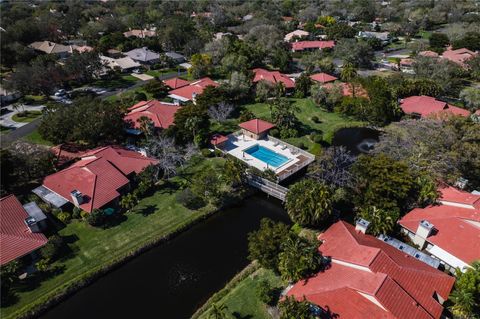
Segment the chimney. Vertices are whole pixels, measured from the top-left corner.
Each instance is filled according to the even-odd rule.
[[[417,245],[418,245],[420,250],[424,249],[426,241],[426,240],[431,233],[434,227],[434,225],[429,222],[425,220],[421,220],[419,224],[417,230],[413,239],[413,242]]]
[[[24,220],[25,223],[32,233],[36,233],[41,232],[40,228],[37,222],[34,217],[30,216]]]
[[[356,223],[355,230],[364,234],[366,234],[366,232],[370,223],[370,222],[361,218],[356,221]]]
[[[73,190],[71,193],[70,192],[71,196],[73,203],[76,207],[79,207],[82,203],[83,205],[84,200],[83,195],[80,191],[76,190]]]

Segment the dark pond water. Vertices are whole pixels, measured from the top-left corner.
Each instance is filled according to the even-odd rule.
[[[42,316],[43,319],[108,318],[158,318],[179,319],[188,318],[215,292],[221,289],[231,278],[248,264],[247,255],[247,233],[257,229],[262,218],[267,217],[277,221],[290,222],[280,202],[259,195],[247,199],[239,206],[215,215],[175,238],[141,255],[80,291]]]
[[[332,141],[332,145],[337,146],[345,146],[348,150],[354,154],[367,153],[373,149],[374,145],[378,142],[379,138],[379,132],[369,128],[361,127],[359,128],[346,128],[338,130],[335,135]]]

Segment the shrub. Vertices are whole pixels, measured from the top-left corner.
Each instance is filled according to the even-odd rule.
[[[57,215],[57,218],[64,223],[66,223],[70,222],[70,221],[72,217],[72,215],[68,212],[63,211],[61,212]]]
[[[96,227],[100,226],[104,224],[106,220],[106,215],[105,215],[103,210],[98,209],[94,209],[87,217],[86,220],[90,225]]]
[[[51,212],[53,216],[54,216],[58,218],[58,216],[62,211],[61,209],[57,208],[53,208]]]
[[[280,135],[280,134],[279,130],[275,128],[276,129],[271,129],[269,133],[269,135],[273,136],[274,137],[279,137]]]
[[[42,259],[38,261],[35,265],[37,270],[43,272],[48,271],[50,264],[50,259],[46,258],[42,258]]]
[[[261,281],[260,281],[256,291],[257,293],[258,298],[264,303],[268,305],[274,305],[276,302],[276,289],[272,288],[268,281],[264,280],[263,280]]]
[[[72,214],[72,218],[77,219],[81,218],[81,215],[82,209],[79,209],[81,208],[75,206],[73,209]]]
[[[194,194],[189,188],[187,188],[182,191],[176,195],[176,200],[181,204],[189,209],[194,210],[198,209],[204,206],[205,204],[203,200],[199,197]]]
[[[47,244],[40,249],[40,254],[43,259],[51,260],[55,260],[55,259],[59,254],[63,245],[63,238],[57,235],[53,235],[48,238],[48,240]]]
[[[315,123],[320,123],[320,121],[318,117],[316,116],[312,116],[311,120]]]
[[[298,145],[298,147],[302,149],[306,149],[306,147],[304,143],[303,142],[299,142]]]
[[[316,143],[321,143],[323,140],[322,134],[316,134],[313,138],[313,142]]]
[[[80,213],[80,217],[84,220],[88,217],[89,213],[85,211],[82,210]]]
[[[222,157],[223,155],[223,154],[220,150],[216,149],[215,148],[214,153],[215,157]]]
[[[208,149],[205,148],[201,150],[202,157],[203,156],[207,158],[208,158],[213,156],[213,153]]]

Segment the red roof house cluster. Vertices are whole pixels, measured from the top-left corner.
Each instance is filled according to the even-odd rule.
[[[195,96],[201,94],[206,87],[211,86],[216,87],[220,85],[211,79],[206,77],[193,82],[192,82],[187,85],[177,88],[173,90],[169,91],[169,96],[174,99],[181,102],[195,101]]]
[[[241,128],[253,133],[257,134],[257,135],[265,132],[275,127],[275,125],[266,121],[259,119],[252,119],[252,120],[241,123],[239,125]]]
[[[155,128],[160,129],[165,129],[173,125],[174,120],[174,116],[180,107],[169,103],[161,102],[157,100],[151,100],[147,101],[142,101],[129,108],[129,112],[124,118],[125,122],[131,123],[133,129],[139,129],[140,125],[139,120],[143,117],[149,118],[153,123]]]
[[[449,115],[457,115],[466,117],[470,115],[470,111],[449,104],[445,102],[437,100],[435,98],[427,96],[412,96],[401,100],[401,107],[404,113],[409,114],[415,115],[421,117],[437,116],[446,114]]]
[[[330,40],[331,41],[301,41],[293,42],[291,45],[293,53],[294,52],[307,50],[318,49],[320,50],[325,49],[331,49],[335,47],[335,42]]]
[[[417,208],[412,210],[401,219],[399,223],[413,239],[417,234],[420,222],[425,221],[432,225],[432,231],[424,238],[427,251],[445,263],[450,267],[463,269],[476,260],[480,260],[480,195],[476,195],[447,186],[439,188],[440,196],[439,201],[442,205],[435,205],[424,208]]]
[[[77,162],[65,169],[46,177],[43,182],[44,187],[62,197],[69,202],[74,203],[71,192],[76,191],[80,192],[82,196],[82,203],[78,206],[85,211],[90,212],[94,209],[101,208],[119,198],[121,190],[129,184],[129,177],[134,173],[140,173],[143,169],[152,164],[156,163],[156,160],[144,156],[139,153],[121,148],[109,146],[91,151],[87,153]]]
[[[478,53],[476,53],[470,50],[465,48],[461,48],[456,50],[452,50],[451,46],[447,50],[443,52],[442,57],[443,58],[455,63],[464,68],[466,68],[467,67],[466,62],[470,59],[478,55]]]
[[[455,279],[376,238],[356,231],[354,226],[341,221],[333,225],[324,233],[319,236],[322,243],[318,250],[324,255],[332,258],[330,267],[311,278],[297,282],[287,293],[299,300],[306,299],[331,313],[337,318],[361,319],[366,318],[409,318],[424,319],[440,318],[443,311],[442,301],[447,299],[454,284]]]
[[[47,242],[47,238],[41,233],[32,233],[24,221],[30,216],[28,214],[22,205],[14,195],[10,195],[0,199],[0,265],[3,265],[18,258],[22,257],[45,245]]]
[[[319,73],[311,75],[310,78],[315,81],[323,84],[335,81],[339,79],[326,73],[322,73],[324,72],[320,73]]]
[[[254,74],[253,83],[257,83],[260,81],[265,81],[274,85],[279,83],[283,83],[283,84],[286,89],[290,89],[295,87],[295,82],[284,74],[281,73],[277,71],[270,71],[260,68],[255,68],[257,69],[253,69]]]
[[[176,77],[174,78],[168,79],[163,81],[165,85],[166,85],[172,89],[175,89],[189,85],[190,83],[189,81],[181,79],[181,78]]]

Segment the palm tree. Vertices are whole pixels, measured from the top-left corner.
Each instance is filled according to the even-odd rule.
[[[354,99],[355,97],[355,87],[354,80],[356,79],[357,75],[357,70],[353,64],[349,62],[344,65],[342,70],[341,73],[341,78],[350,85],[351,85],[352,89],[352,95]]]
[[[226,319],[227,317],[226,311],[228,310],[227,306],[226,306],[223,304],[218,305],[217,303],[213,303],[212,306],[209,316],[210,319]]]
[[[474,299],[474,295],[471,291],[461,290],[455,289],[450,296],[450,299],[455,303],[451,308],[453,313],[458,316],[462,318],[469,318],[469,315],[473,313],[473,310],[476,304]]]

